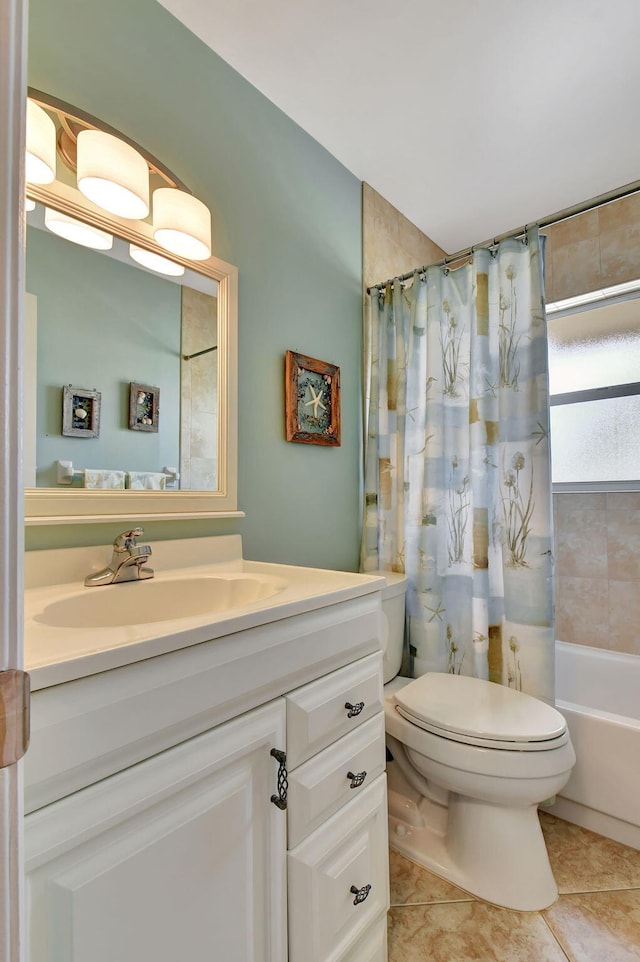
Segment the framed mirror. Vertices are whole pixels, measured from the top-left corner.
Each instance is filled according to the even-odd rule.
[[[169,252],[155,240],[151,217],[134,220],[110,213],[89,200],[75,185],[73,134],[84,128],[110,130],[94,119],[35,90],[28,94],[49,113],[57,128],[56,180],[47,184],[27,183],[27,215],[24,463],[26,524],[90,522],[119,518],[146,520],[242,515],[237,509],[237,268],[213,256],[197,261]],[[66,220],[109,237],[108,250],[91,249],[68,239]],[[149,167],[150,186],[186,188],[157,161],[144,155]]]

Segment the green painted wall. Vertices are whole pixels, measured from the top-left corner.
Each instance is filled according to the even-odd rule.
[[[359,540],[361,305],[361,190],[359,181],[301,129],[152,0],[30,0],[28,83],[86,110],[132,137],[166,164],[214,211],[214,254],[239,267],[239,506],[248,515],[243,521],[170,522],[147,525],[149,540],[240,531],[247,558],[356,570]],[[342,389],[342,447],[334,448],[285,442],[283,419],[283,364],[287,348],[340,365]],[[27,529],[27,548],[108,543],[121,525],[117,524]]]
[[[69,242],[43,229],[27,228],[26,290],[38,297],[38,318],[37,487],[56,487],[56,460],[72,460],[75,469],[94,468],[155,471],[179,464],[180,366],[181,287],[130,265]],[[62,436],[62,388],[64,384],[101,391],[100,433],[96,439]],[[135,382],[160,388],[158,432],[129,431],[129,382]]]

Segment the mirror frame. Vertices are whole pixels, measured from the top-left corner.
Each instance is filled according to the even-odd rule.
[[[171,254],[171,259],[218,282],[218,338],[219,350],[218,391],[218,489],[211,491],[108,491],[80,489],[25,488],[25,524],[32,525],[103,522],[119,518],[137,521],[221,517],[243,517],[245,513],[237,510],[237,363],[238,269],[214,256],[198,263]],[[47,186],[27,184],[27,197],[136,244],[164,257],[170,256],[153,239],[151,225],[144,221],[130,221],[107,213],[88,200],[78,190],[58,181]]]

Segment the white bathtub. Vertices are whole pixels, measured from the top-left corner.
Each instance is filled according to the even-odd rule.
[[[557,706],[567,719],[577,760],[569,781],[554,805],[546,809],[551,813],[640,850],[640,657],[562,642],[556,642],[556,692]]]

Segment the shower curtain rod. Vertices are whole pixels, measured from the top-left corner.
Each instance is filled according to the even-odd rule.
[[[534,227],[543,228],[548,227],[603,206],[609,203],[640,192],[640,179],[612,191],[600,195],[585,202],[555,213],[536,222],[530,223],[518,228],[459,251],[431,264],[415,269],[397,277],[371,286],[367,288],[367,293],[383,289],[395,280],[404,281],[413,277],[415,273],[425,271],[429,267],[448,267],[453,264],[468,258],[478,249],[495,247],[500,241],[524,235],[528,229]]]

